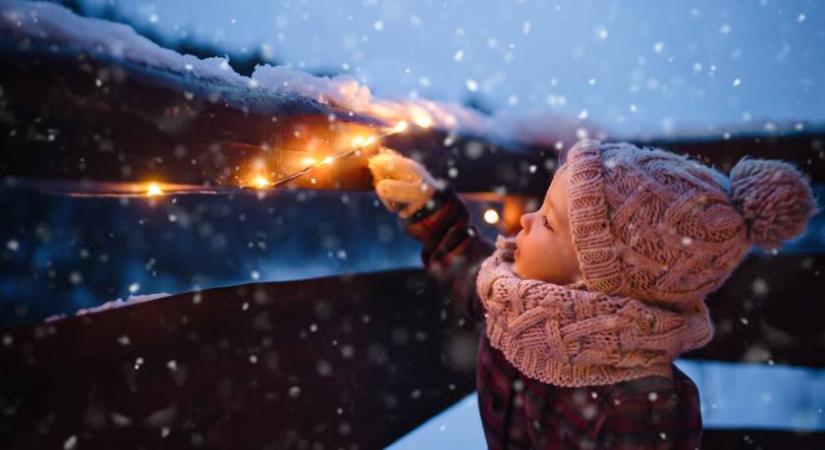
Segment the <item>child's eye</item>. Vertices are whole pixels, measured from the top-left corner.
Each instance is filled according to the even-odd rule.
[[[551,230],[553,230],[553,229],[550,225],[548,220],[546,216],[542,216],[543,225],[547,228]]]

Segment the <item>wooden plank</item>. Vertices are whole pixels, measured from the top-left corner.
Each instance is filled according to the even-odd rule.
[[[199,443],[201,448],[308,448],[319,441],[326,448],[381,448],[474,389],[475,334],[468,326],[459,326],[430,280],[418,270],[291,282],[243,285],[169,297],[142,304],[10,331],[0,349],[0,365],[3,369],[0,398],[5,413],[0,425],[0,447],[9,449],[60,448],[73,435],[79,448],[188,448]]]

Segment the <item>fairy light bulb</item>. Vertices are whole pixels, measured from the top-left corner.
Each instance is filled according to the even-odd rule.
[[[261,189],[267,187],[270,183],[268,179],[261,175],[257,175],[254,179],[254,184],[257,188]]]
[[[498,212],[494,209],[488,209],[483,213],[483,218],[486,222],[490,224],[494,224],[498,222],[500,218]]]
[[[163,194],[163,192],[159,184],[155,182],[151,182],[147,185],[146,194],[147,196],[151,197],[158,196]]]
[[[421,112],[416,112],[414,115],[413,120],[416,125],[421,128],[428,128],[432,126],[433,122],[431,117],[425,113]]]
[[[406,121],[402,121],[398,123],[391,129],[392,134],[393,133],[399,133],[403,132],[407,130],[409,125]]]

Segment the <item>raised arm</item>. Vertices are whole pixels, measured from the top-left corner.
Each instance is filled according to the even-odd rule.
[[[426,271],[440,282],[461,311],[474,321],[482,317],[482,306],[476,294],[475,280],[478,269],[482,261],[494,251],[494,244],[480,236],[475,227],[470,224],[468,210],[456,193],[447,186],[440,186],[424,167],[412,160],[393,152],[385,152],[370,159],[370,168],[376,181],[376,190],[382,201],[389,210],[399,213],[409,234],[422,242],[422,258]]]

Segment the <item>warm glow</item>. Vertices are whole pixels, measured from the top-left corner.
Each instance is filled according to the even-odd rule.
[[[317,161],[315,158],[311,157],[305,157],[302,161],[304,165],[314,165]]]
[[[333,158],[330,156],[328,156],[323,159],[322,164],[330,164],[333,162]]]
[[[488,209],[484,212],[483,216],[484,220],[488,223],[493,224],[497,223],[499,220],[499,215],[497,211],[493,209]]]
[[[376,137],[372,135],[366,136],[362,136],[358,135],[360,136],[355,136],[352,140],[352,148],[358,148],[372,145],[377,141]]]
[[[426,113],[422,111],[414,111],[413,116],[413,120],[416,125],[422,128],[428,128],[433,125],[433,121],[431,117]]]
[[[254,178],[254,185],[258,188],[264,188],[270,185],[270,183],[268,179],[261,175],[259,175]]]
[[[150,197],[161,195],[163,194],[163,192],[159,184],[154,182],[150,182],[147,187],[146,191],[146,195]]]
[[[408,127],[408,123],[406,121],[402,121],[398,123],[390,130],[394,133],[400,133],[405,131]]]

